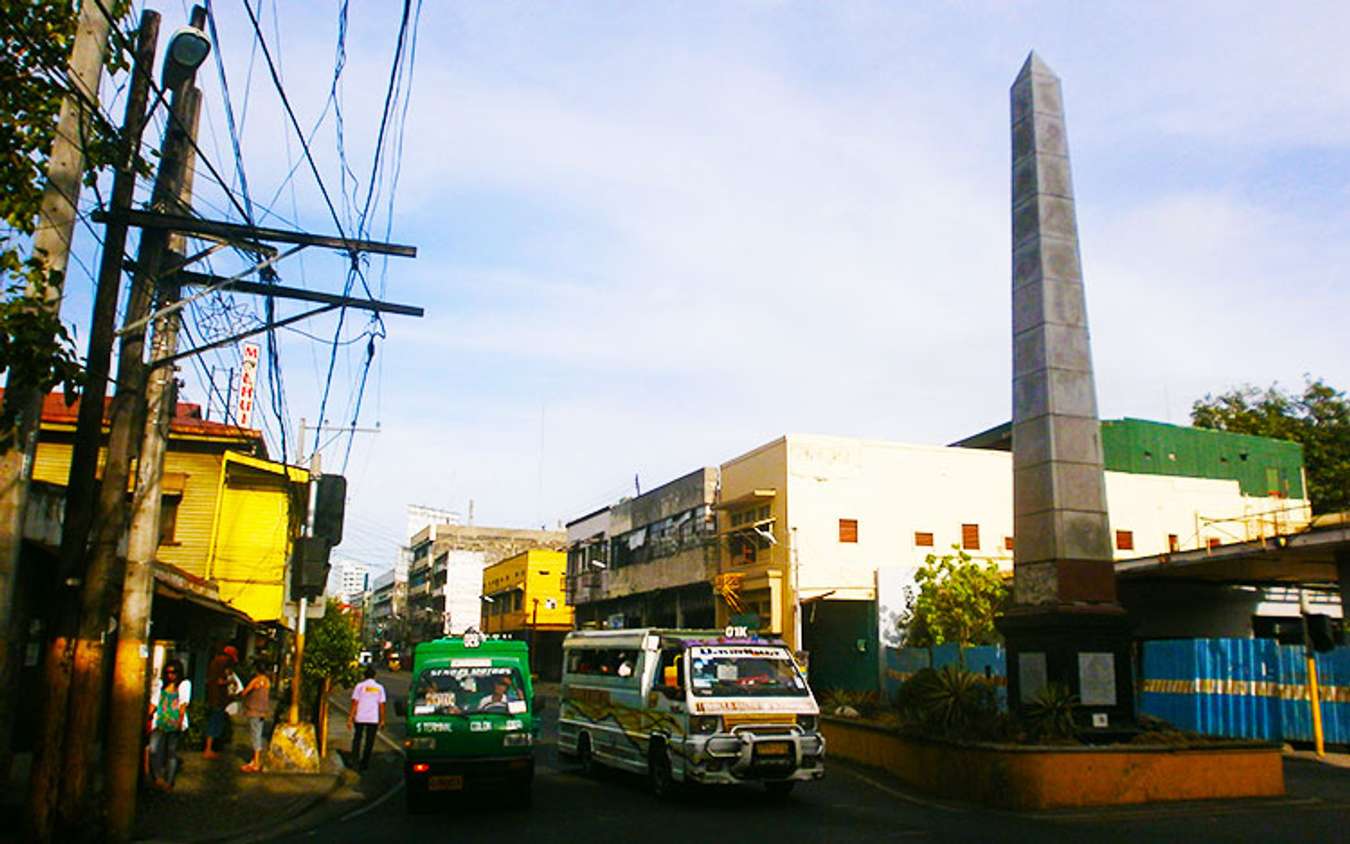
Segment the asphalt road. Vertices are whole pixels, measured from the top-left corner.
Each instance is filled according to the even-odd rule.
[[[407,815],[401,791],[390,792],[386,798],[289,841],[335,841],[594,842],[712,842],[716,844],[882,841],[1063,841],[1112,842],[1171,841],[1193,843],[1216,841],[1345,841],[1350,824],[1350,770],[1294,760],[1286,764],[1290,795],[1282,799],[1175,804],[1037,813],[1010,813],[933,800],[910,790],[884,774],[829,760],[825,780],[801,785],[788,800],[774,799],[758,788],[698,789],[671,803],[656,800],[642,777],[615,772],[589,779],[556,753],[556,702],[546,702],[532,808],[517,808],[510,800],[475,797],[449,802],[441,812]],[[406,694],[408,674],[382,676],[391,694]]]

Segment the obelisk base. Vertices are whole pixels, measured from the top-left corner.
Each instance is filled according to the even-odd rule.
[[[1015,606],[995,623],[1005,639],[1009,706],[1013,712],[1020,715],[1048,683],[1056,683],[1068,688],[1080,700],[1074,716],[1082,737],[1089,741],[1110,741],[1136,733],[1132,626],[1124,610],[1118,604],[1065,604],[1036,606]]]

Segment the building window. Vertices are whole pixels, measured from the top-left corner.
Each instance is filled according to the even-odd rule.
[[[858,543],[858,521],[855,519],[839,519],[839,542],[844,543]]]
[[[962,548],[969,550],[980,550],[980,545],[979,528],[978,524],[962,524],[961,528],[962,540]]]
[[[1014,551],[1014,537],[1010,536],[1005,536],[1004,541],[1004,546],[1005,550],[1010,551]]]
[[[1134,550],[1134,544],[1132,531],[1124,530],[1117,530],[1115,533],[1115,541],[1117,550]]]
[[[933,547],[934,543],[934,535],[930,532],[915,532],[914,537],[914,545],[922,547]]]
[[[166,496],[161,498],[160,519],[159,544],[176,544],[175,536],[178,513],[181,500],[180,496]]]
[[[1177,534],[1168,534],[1167,539],[1168,549],[1170,553],[1175,553],[1179,551],[1179,538]]]

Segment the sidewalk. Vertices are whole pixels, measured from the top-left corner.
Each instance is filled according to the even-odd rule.
[[[262,841],[349,811],[371,799],[375,799],[402,780],[401,758],[387,744],[377,741],[369,770],[363,774],[347,769],[345,762],[351,742],[344,709],[332,704],[329,713],[328,754],[319,775],[271,772],[243,773],[239,767],[252,756],[247,748],[247,730],[241,723],[235,726],[232,743],[218,759],[204,759],[199,751],[179,753],[183,761],[173,792],[143,792],[139,802],[135,835],[138,840],[186,842]],[[342,692],[335,692],[330,700],[342,701]]]
[[[139,840],[164,841],[223,841],[269,837],[287,822],[323,804],[345,790],[359,790],[361,778],[355,771],[348,771],[342,755],[351,744],[345,713],[329,708],[328,755],[319,774],[287,774],[266,771],[251,775],[238,769],[251,758],[246,724],[235,724],[233,740],[218,759],[203,759],[200,751],[179,752],[183,762],[172,792],[163,794],[158,791],[142,791],[136,812],[135,838]],[[377,764],[374,759],[370,769],[374,771]]]

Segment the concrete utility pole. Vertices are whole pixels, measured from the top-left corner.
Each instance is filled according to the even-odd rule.
[[[294,656],[292,685],[288,715],[288,724],[295,725],[300,724],[300,712],[299,707],[302,694],[302,671],[307,621],[308,599],[305,595],[298,598],[295,652]],[[314,536],[318,480],[321,476],[321,455],[316,449],[309,467],[310,476],[305,536],[310,537]],[[304,428],[302,419],[301,440],[303,446],[303,434]]]
[[[147,663],[153,588],[153,567],[159,542],[162,477],[167,435],[176,404],[173,366],[154,366],[176,352],[179,314],[172,310],[155,321],[150,377],[146,386],[145,427],[140,449],[130,531],[105,752],[108,840],[127,841],[131,837],[141,756],[140,749],[146,711]],[[191,12],[191,30],[177,32],[166,57],[164,86],[171,89],[172,119],[168,128],[169,139],[177,142],[179,173],[165,174],[164,194],[185,204],[191,189],[191,150],[200,112],[201,93],[193,86],[196,70],[210,45],[201,31],[206,23],[205,8],[196,5]],[[157,279],[169,253],[167,237],[153,261],[140,265],[151,283],[160,283],[161,302],[172,302],[180,296],[177,281]],[[175,66],[173,61],[190,52],[197,52],[195,64]],[[194,39],[181,53],[177,48],[180,37]]]
[[[66,73],[77,92],[68,92],[61,104],[55,138],[47,163],[47,181],[39,213],[39,225],[33,241],[33,254],[45,263],[48,283],[43,291],[32,287],[26,293],[36,306],[59,313],[86,156],[78,140],[88,136],[89,120],[85,103],[98,103],[98,92],[106,57],[110,22],[96,3],[81,3],[75,41]],[[25,634],[15,628],[14,602],[29,488],[37,446],[43,393],[33,385],[22,383],[10,372],[4,402],[16,410],[17,438],[0,456],[0,781],[7,781],[11,756],[10,745],[16,694],[14,646]]]
[[[104,699],[104,637],[110,633],[111,609],[108,599],[115,562],[115,544],[111,554],[88,554],[88,539],[98,496],[95,476],[102,429],[104,401],[127,230],[126,224],[107,224],[90,332],[87,370],[89,375],[78,418],[63,527],[61,555],[62,569],[77,571],[87,559],[80,598],[78,627],[69,673],[48,682],[49,695],[42,740],[43,752],[54,754],[43,766],[55,768],[60,758],[58,826],[73,831],[88,816],[86,794],[94,759]],[[135,165],[144,128],[160,22],[159,13],[145,9],[141,17],[122,133],[122,148],[113,183],[110,206],[115,210],[130,209],[136,181]],[[118,503],[124,503],[127,475],[125,468],[107,481]],[[139,300],[148,303],[148,296],[132,296],[130,314]],[[61,695],[63,680],[69,684],[68,695]],[[141,346],[136,344],[137,363]]]

